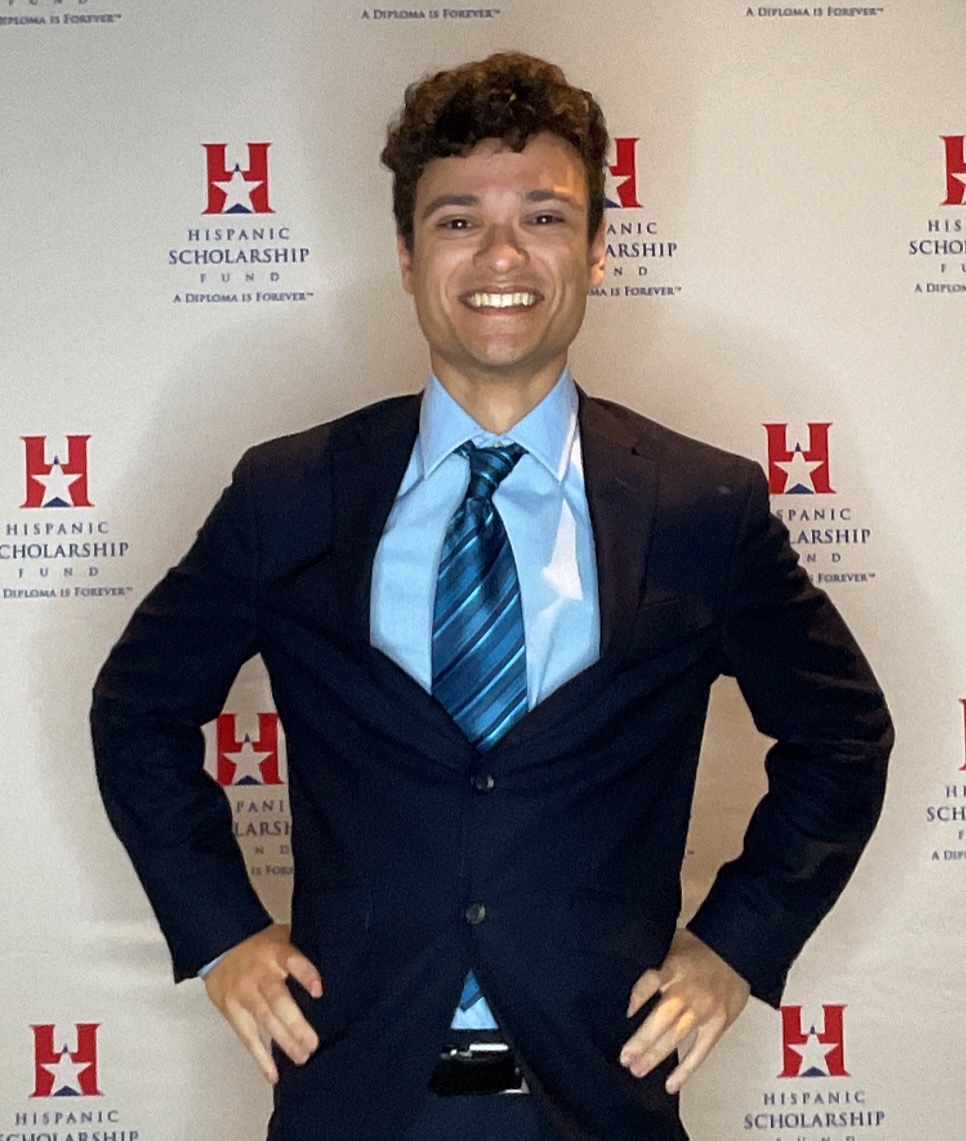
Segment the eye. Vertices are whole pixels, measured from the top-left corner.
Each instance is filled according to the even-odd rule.
[[[437,227],[444,230],[457,231],[469,229],[471,224],[468,218],[461,216],[440,219]]]
[[[545,226],[557,223],[562,223],[566,220],[559,214],[551,212],[541,212],[533,217],[532,222],[538,226]]]

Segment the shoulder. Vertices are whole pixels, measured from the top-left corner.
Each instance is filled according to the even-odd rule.
[[[369,445],[378,446],[380,439],[411,429],[418,423],[419,394],[407,394],[390,398],[353,411],[343,416],[298,432],[261,442],[248,449],[239,464],[239,469],[255,472],[260,478],[283,479],[313,474],[325,466],[327,456],[334,450]]]
[[[764,474],[759,464],[753,460],[674,430],[636,411],[616,402],[581,394],[582,430],[603,432],[655,465],[662,482],[668,481],[696,486],[741,485],[756,484],[764,481]]]
[[[391,398],[299,432],[265,441],[248,449],[235,468],[229,499],[247,514],[256,530],[270,535],[301,534],[299,544],[317,545],[326,543],[333,506],[333,481],[339,455],[359,448],[371,455],[373,464],[394,450],[410,451],[418,428],[419,396],[415,394]]]

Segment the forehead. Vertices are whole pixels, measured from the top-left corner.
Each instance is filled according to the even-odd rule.
[[[516,152],[497,139],[483,140],[466,155],[435,159],[427,164],[417,184],[417,221],[420,206],[441,194],[455,194],[482,198],[503,196],[522,197],[535,190],[556,192],[582,206],[587,204],[587,177],[582,161],[574,148],[565,140],[555,135],[544,133],[531,138],[520,152]]]

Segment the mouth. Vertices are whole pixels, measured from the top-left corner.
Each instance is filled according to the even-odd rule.
[[[463,295],[461,301],[473,310],[486,309],[525,309],[533,307],[541,299],[539,294],[528,291],[504,292],[491,292],[479,291]]]

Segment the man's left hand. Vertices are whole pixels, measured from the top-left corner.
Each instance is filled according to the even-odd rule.
[[[627,1015],[630,1019],[654,994],[660,993],[661,999],[621,1050],[620,1061],[635,1077],[643,1077],[694,1034],[693,1040],[681,1056],[679,1063],[667,1079],[666,1090],[675,1094],[692,1075],[745,1006],[750,993],[749,984],[713,950],[686,929],[677,929],[667,956],[660,968],[646,971],[632,989]]]

